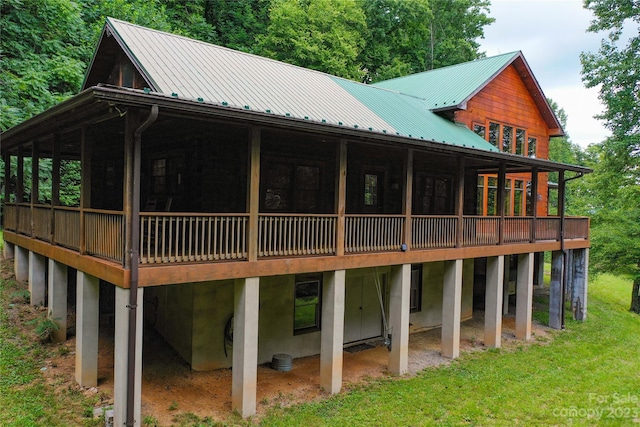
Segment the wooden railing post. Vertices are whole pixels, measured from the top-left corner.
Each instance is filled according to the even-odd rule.
[[[456,236],[456,247],[462,247],[463,243],[464,221],[464,201],[465,179],[465,158],[462,156],[458,156],[458,172],[456,200],[456,204],[455,206],[457,219]]]
[[[408,148],[405,169],[405,188],[403,193],[404,201],[404,206],[403,211],[405,217],[404,222],[404,242],[407,251],[410,251],[413,245],[412,238],[412,202],[413,172],[413,166],[414,150]]]
[[[81,145],[81,180],[80,203],[80,226],[79,230],[80,234],[79,239],[79,250],[80,254],[86,254],[85,227],[85,214],[84,209],[90,207],[91,187],[91,150],[89,145],[86,140],[86,127],[83,125],[80,131]]]
[[[342,256],[345,254],[345,244],[346,222],[345,216],[346,206],[346,185],[347,163],[347,144],[346,140],[340,140],[337,157],[338,163],[336,182],[336,201],[335,203],[337,212],[336,231],[336,256]]]
[[[54,136],[52,154],[52,184],[51,207],[51,213],[50,217],[51,225],[51,232],[50,241],[52,245],[55,245],[55,207],[60,205],[60,170],[61,166],[60,155],[60,138],[58,132]]]
[[[558,190],[558,212],[560,216],[560,221],[558,233],[558,240],[562,242],[564,241],[564,231],[565,223],[564,225],[565,215],[564,203],[565,195],[565,189],[564,170],[560,170],[558,176],[559,185]]]
[[[24,150],[22,146],[18,147],[17,164],[17,169],[16,173],[17,177],[16,190],[16,203],[20,204],[24,202]]]
[[[249,152],[249,163],[248,168],[249,174],[247,194],[247,208],[249,215],[247,238],[248,242],[248,261],[257,261],[258,257],[259,227],[260,173],[260,157],[261,133],[259,128],[252,127],[250,131]]]
[[[31,212],[31,230],[30,235],[33,239],[35,237],[34,214],[34,206],[38,204],[39,196],[39,142],[34,140],[32,147],[32,162],[31,166],[32,170],[31,183],[30,208]]]
[[[530,242],[534,244],[536,240],[537,218],[537,211],[538,201],[537,197],[538,187],[538,168],[533,166],[531,176],[531,200],[532,216],[530,236]]]
[[[506,177],[505,164],[500,162],[498,177],[497,206],[499,219],[498,242],[499,245],[504,245],[505,218],[505,195],[506,191],[505,187],[506,181]]]

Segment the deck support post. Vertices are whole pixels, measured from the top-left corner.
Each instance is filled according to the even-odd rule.
[[[49,259],[48,280],[48,318],[53,321],[58,325],[58,329],[53,332],[52,342],[62,342],[66,340],[67,336],[67,298],[68,276],[68,270],[67,266],[52,259]]]
[[[4,241],[3,252],[3,257],[5,260],[14,259],[15,247],[16,246],[12,243]]]
[[[534,283],[533,281],[534,286],[544,287],[544,252],[535,253],[534,264]]]
[[[17,281],[23,282],[28,281],[29,277],[29,251],[25,248],[15,245],[14,268],[14,273]]]
[[[345,280],[346,274],[345,270],[330,271],[323,274],[322,299],[322,312],[320,366],[320,386],[326,393],[335,394],[340,392],[342,383],[343,355],[344,319],[345,299]]]
[[[99,325],[99,279],[82,271],[78,271],[76,283],[76,344],[75,377],[77,383],[83,387],[93,387],[97,386],[98,371],[98,347]]]
[[[129,334],[129,313],[130,289],[115,287],[115,326],[114,349],[114,426],[121,426],[125,424],[127,416],[127,386]],[[134,407],[134,414],[135,426],[141,426],[141,393],[143,332],[142,334],[143,304],[138,304],[136,311],[136,345],[134,379],[135,384]],[[137,300],[143,302],[143,288],[137,288]]]
[[[589,248],[573,250],[573,273],[572,296],[572,305],[573,319],[576,320],[582,321],[586,320],[587,314],[587,300],[588,278],[588,262]]]
[[[549,296],[549,326],[554,329],[562,329],[562,313],[563,309],[562,302],[562,280],[564,272],[563,257],[563,251],[552,251],[551,270],[551,276]]]
[[[257,372],[258,348],[259,306],[259,276],[245,279],[235,279],[234,302],[235,307],[234,318],[233,352],[232,387],[232,409],[237,410],[242,417],[246,418],[256,413]]]
[[[502,321],[502,308],[504,280],[504,256],[499,256],[495,257],[487,257],[485,304],[484,346],[487,347],[497,348],[501,347]]]
[[[524,340],[529,340],[531,336],[532,302],[533,286],[533,263],[534,253],[518,254],[518,261],[516,289],[516,338]]]
[[[391,347],[389,355],[388,369],[392,373],[398,375],[405,375],[408,371],[408,358],[410,299],[411,271],[410,263],[391,267],[390,282],[390,294],[389,319],[391,338]]]
[[[441,342],[441,352],[443,357],[454,359],[459,356],[460,336],[461,303],[462,285],[463,260],[459,259],[457,260],[444,262],[443,301],[442,333]]]
[[[511,288],[510,282],[511,264],[511,255],[505,256],[505,260],[503,268],[503,315],[508,315],[509,313],[510,294]]]
[[[29,251],[28,274],[28,284],[30,295],[30,304],[34,306],[42,306],[45,302],[46,272],[46,258],[43,256],[35,252]]]

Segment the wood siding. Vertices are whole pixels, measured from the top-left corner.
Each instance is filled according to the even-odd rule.
[[[474,124],[482,124],[487,126],[490,121],[525,129],[528,136],[537,138],[537,158],[548,159],[549,151],[549,130],[530,93],[527,89],[520,75],[513,65],[510,65],[469,101],[466,110],[456,112],[455,120],[466,125],[472,130]],[[546,174],[539,174],[538,193],[541,197],[538,201],[537,213],[541,216],[546,215],[548,200],[548,182]],[[510,174],[509,177],[530,180],[530,174]]]

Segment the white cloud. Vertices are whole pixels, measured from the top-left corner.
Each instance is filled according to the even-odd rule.
[[[581,52],[597,52],[602,35],[585,32],[592,19],[591,11],[583,9],[581,0],[493,0],[490,9],[490,15],[497,21],[485,28],[485,39],[479,40],[482,50],[491,56],[512,51],[521,50],[524,55],[546,96],[553,99],[567,113],[568,121],[565,131],[569,134],[572,141],[583,146],[602,141],[609,133],[593,116],[602,112],[603,108],[597,97],[597,91],[584,88],[581,78],[581,66],[579,57]]]

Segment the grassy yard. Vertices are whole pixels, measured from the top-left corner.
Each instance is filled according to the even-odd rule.
[[[559,333],[553,341],[509,350],[491,350],[465,354],[451,365],[427,370],[413,378],[377,381],[316,403],[274,409],[258,423],[265,426],[338,426],[513,425],[640,425],[640,332],[640,317],[628,312],[630,281],[604,275],[591,281],[588,322],[584,323],[568,322],[566,331]],[[0,287],[0,414],[0,426],[100,425],[84,416],[89,414],[92,402],[73,386],[61,390],[45,382],[40,372],[43,362],[56,347],[37,343],[33,336],[16,327],[19,287],[9,276],[10,264],[4,262]],[[219,425],[209,419],[201,420],[194,416],[179,418],[178,425]],[[227,422],[234,426],[252,424],[231,416]]]

